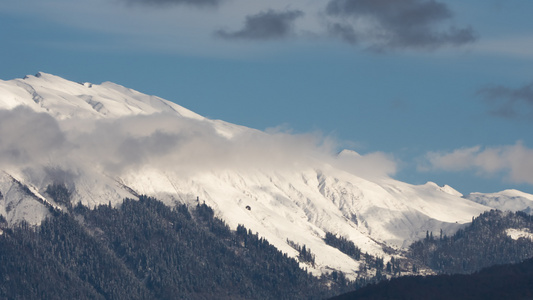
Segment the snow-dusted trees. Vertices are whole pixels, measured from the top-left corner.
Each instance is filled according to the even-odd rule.
[[[342,252],[348,255],[357,260],[360,260],[361,256],[361,250],[351,241],[344,237],[338,237],[334,234],[329,232],[326,232],[325,239],[324,239],[326,243],[327,244],[338,249]]]
[[[60,183],[54,183],[52,184],[47,186],[46,192],[57,204],[66,206],[71,209],[71,193],[64,184]]]

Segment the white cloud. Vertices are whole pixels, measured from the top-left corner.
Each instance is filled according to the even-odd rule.
[[[374,177],[387,177],[395,174],[397,170],[397,163],[391,155],[381,152],[374,152],[362,155],[350,150],[343,150],[338,156],[335,162],[336,166],[351,173],[365,178]]]
[[[36,113],[27,108],[18,107],[10,111],[4,110],[0,110],[0,165],[7,166],[13,165],[24,166],[39,163],[45,163],[48,161],[54,160],[62,156],[69,146],[62,131],[60,129],[57,123],[50,115],[42,113]]]
[[[420,170],[440,170],[456,172],[470,170],[474,170],[477,174],[485,176],[499,173],[503,173],[506,179],[518,183],[526,183],[533,184],[533,149],[528,148],[520,141],[513,145],[509,145],[483,148],[479,146],[457,149],[451,152],[446,153],[438,152],[431,152],[426,155],[425,165],[420,166]]]
[[[168,114],[138,115],[114,119],[81,120],[71,119],[59,121],[44,113],[37,113],[29,109],[18,108],[13,110],[0,110],[0,165],[26,168],[39,167],[75,174],[83,170],[93,170],[113,176],[119,176],[132,172],[136,172],[147,166],[164,171],[186,176],[198,173],[223,170],[248,171],[261,171],[302,170],[310,168],[320,168],[327,164],[334,165],[362,177],[388,176],[396,172],[396,163],[384,153],[371,153],[362,156],[354,152],[344,152],[338,156],[334,154],[339,144],[332,138],[318,133],[298,134],[276,130],[265,132],[250,129],[240,130],[230,138],[220,135],[211,121],[181,118]]]
[[[435,169],[441,169],[447,171],[460,171],[469,168],[471,163],[474,159],[475,155],[480,151],[480,146],[476,146],[474,147],[457,149],[450,153],[446,153],[430,152],[426,155],[428,161],[431,167]],[[427,168],[427,166],[423,166],[423,170]]]

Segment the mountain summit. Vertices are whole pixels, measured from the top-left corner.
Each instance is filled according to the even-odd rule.
[[[100,84],[76,83],[43,72],[33,76],[0,82],[0,213],[11,225],[23,221],[38,225],[49,213],[49,208],[64,209],[79,202],[91,208],[103,204],[120,205],[124,198],[136,199],[141,195],[154,196],[170,206],[182,203],[190,205],[207,204],[234,229],[241,223],[293,258],[300,256],[299,247],[305,245],[316,257],[313,265],[300,260],[302,266],[317,274],[336,270],[355,275],[362,262],[325,243],[326,235],[332,234],[352,242],[363,252],[386,260],[429,232],[452,233],[481,213],[497,206],[508,193],[484,201],[482,193],[466,198],[449,186],[442,187],[430,182],[424,185],[412,185],[392,179],[387,174],[387,169],[370,168],[372,160],[349,150],[336,155],[322,138],[311,135],[294,135],[283,133],[269,133],[203,117],[172,102],[138,92],[110,82]],[[58,184],[68,188],[73,204],[53,201],[49,187]]]

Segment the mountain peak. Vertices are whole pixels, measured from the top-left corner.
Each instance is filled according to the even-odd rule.
[[[55,79],[69,81],[63,78],[52,74],[40,71],[33,75],[27,75],[23,77],[23,80],[32,79],[32,78],[45,79]]]
[[[41,77],[47,73],[41,72],[40,71],[38,72],[34,75],[27,75],[22,78],[23,80],[28,79],[32,77],[40,78]]]
[[[533,212],[533,195],[526,193],[513,189],[509,189],[494,193],[478,193],[478,192],[469,194],[465,198],[483,205],[486,205],[491,207],[497,209],[504,211],[523,211],[527,213]]]
[[[75,118],[90,119],[113,118],[136,115],[147,115],[157,113],[167,113],[198,120],[206,119],[201,116],[176,104],[158,97],[149,95],[108,82],[98,85],[90,83],[76,83],[45,72],[39,72],[34,75],[28,75],[21,79],[16,79],[8,81],[0,81],[0,108],[11,109],[17,106],[23,106],[28,107],[35,111],[47,113],[58,119],[68,119]]]

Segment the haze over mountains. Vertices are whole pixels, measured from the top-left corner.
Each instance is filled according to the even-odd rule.
[[[281,132],[265,132],[203,117],[174,103],[108,82],[100,84],[76,83],[47,73],[39,73],[34,76],[0,82],[0,213],[12,224],[25,220],[32,224],[39,224],[49,213],[48,206],[62,208],[63,204],[54,202],[46,192],[48,186],[57,183],[65,185],[72,194],[72,201],[92,207],[103,204],[119,205],[125,197],[135,199],[142,194],[156,197],[168,205],[206,203],[233,228],[243,224],[292,257],[298,257],[298,252],[288,241],[307,246],[316,256],[315,266],[300,263],[316,274],[336,270],[355,275],[361,263],[325,243],[324,238],[327,232],[350,239],[363,251],[386,260],[430,232],[451,234],[483,212],[492,209],[531,211],[533,195],[511,190],[493,194],[474,193],[464,196],[449,186],[441,187],[431,181],[424,185],[413,185],[395,180],[389,176],[394,167],[383,153],[373,153],[362,156],[348,149],[335,154],[335,145],[327,138],[311,134],[298,135]]]

